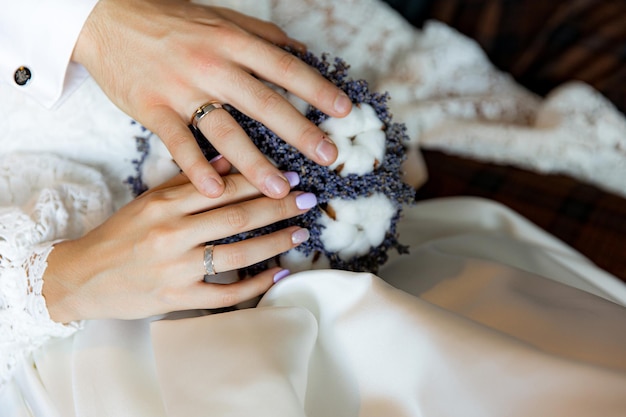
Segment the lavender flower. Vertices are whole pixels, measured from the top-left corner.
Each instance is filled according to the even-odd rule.
[[[313,193],[317,196],[319,205],[303,215],[262,228],[211,243],[218,244],[229,243],[275,231],[290,225],[305,227],[310,230],[310,239],[293,250],[299,252],[280,256],[273,261],[265,261],[245,269],[244,274],[255,274],[268,267],[271,262],[281,264],[299,262],[299,270],[318,266],[355,271],[377,272],[380,265],[387,261],[389,250],[394,249],[400,253],[406,253],[408,249],[398,241],[397,223],[400,217],[403,205],[414,203],[415,190],[401,180],[401,164],[405,157],[406,130],[404,124],[394,123],[387,105],[388,95],[370,91],[366,81],[349,79],[348,65],[338,57],[330,64],[327,54],[318,57],[310,53],[296,54],[345,92],[354,104],[352,113],[344,119],[334,119],[311,106],[306,106],[305,116],[328,133],[339,147],[339,161],[329,167],[317,165],[262,124],[231,107],[227,109],[260,150],[282,170],[298,172],[301,180],[297,189]],[[216,155],[216,151],[199,131],[195,131],[198,142],[208,160]]]

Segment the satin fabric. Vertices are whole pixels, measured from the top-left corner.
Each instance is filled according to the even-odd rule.
[[[18,375],[17,383],[38,416],[342,416],[591,416],[623,416],[626,411],[626,308],[626,290],[621,282],[600,270],[576,252],[501,205],[473,198],[455,198],[421,203],[405,211],[400,231],[412,253],[392,258],[378,276],[340,271],[311,271],[295,274],[276,284],[260,301],[258,307],[211,315],[196,311],[138,321],[93,321],[71,339],[60,340],[37,353],[34,368],[28,367]]]

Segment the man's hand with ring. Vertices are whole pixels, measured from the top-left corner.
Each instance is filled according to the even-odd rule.
[[[284,88],[333,117],[346,116],[351,108],[350,99],[339,89],[299,59],[276,45],[289,45],[300,50],[304,46],[291,39],[276,25],[223,8],[202,6],[179,0],[101,0],[95,7],[81,33],[72,59],[85,66],[104,91],[116,105],[161,138],[178,164],[198,190],[206,196],[217,197],[224,191],[224,181],[205,159],[188,126],[195,110],[207,103],[229,104],[265,125],[312,160],[323,165],[330,165],[337,157],[337,149],[328,136],[301,114],[285,99],[266,85],[263,80]],[[289,191],[288,181],[260,152],[226,110],[220,109],[206,114],[197,121],[197,126],[219,152],[229,161],[261,192],[273,198],[284,197]]]

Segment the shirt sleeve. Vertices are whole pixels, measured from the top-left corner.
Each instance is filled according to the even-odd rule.
[[[0,81],[8,83],[26,94],[30,95],[47,108],[52,108],[73,91],[88,75],[87,71],[80,65],[71,61],[71,56],[82,27],[98,0],[0,0],[2,5],[0,16]],[[26,81],[22,80],[23,86],[16,81],[16,71],[20,68],[26,68],[31,77]]]

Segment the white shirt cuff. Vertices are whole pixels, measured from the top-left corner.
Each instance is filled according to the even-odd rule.
[[[0,17],[0,54],[3,58],[0,62],[0,79],[11,84],[17,89],[31,96],[47,108],[53,107],[72,92],[88,75],[87,71],[80,65],[70,61],[76,42],[85,22],[98,0],[57,0],[53,1],[31,0],[21,0],[19,1],[3,1]],[[21,67],[27,67],[32,77],[23,85],[19,85],[14,79],[16,70]]]

